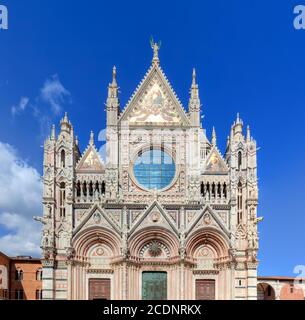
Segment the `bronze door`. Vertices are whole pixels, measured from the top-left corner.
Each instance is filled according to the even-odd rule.
[[[215,280],[197,279],[196,282],[196,300],[215,300]]]
[[[100,299],[110,300],[111,295],[110,292],[110,279],[89,279],[89,300]]]
[[[165,272],[143,272],[142,275],[142,299],[145,300],[166,300],[167,298],[167,273]]]

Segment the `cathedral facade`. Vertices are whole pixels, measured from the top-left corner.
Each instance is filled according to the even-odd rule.
[[[124,108],[120,108],[115,68],[108,88],[105,156],[97,150],[92,131],[87,148],[81,154],[73,127],[66,114],[62,121],[57,135],[54,126],[44,146],[44,171],[43,216],[35,218],[43,224],[42,239],[43,299],[207,299],[257,299],[257,253],[258,249],[257,214],[258,192],[257,182],[256,141],[251,137],[249,127],[243,129],[243,123],[238,115],[230,130],[224,155],[218,150],[215,129],[209,140],[201,123],[201,108],[196,74],[193,70],[188,109],[183,107],[161,68],[158,54],[159,46],[152,42],[153,56],[150,68]]]

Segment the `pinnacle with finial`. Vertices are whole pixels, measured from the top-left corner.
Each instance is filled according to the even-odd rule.
[[[247,128],[246,141],[249,142],[250,142],[251,136],[250,131],[250,127],[248,124]]]
[[[212,142],[211,140],[212,144],[212,145],[216,146],[217,141],[216,138],[217,140],[216,136],[216,132],[214,127],[213,125],[212,136]]]
[[[89,144],[92,146],[94,143],[94,134],[92,130],[91,129],[90,138]]]
[[[192,77],[192,86],[193,88],[196,84],[196,72],[195,68],[193,68]]]
[[[242,119],[241,121],[240,115],[238,112],[237,115],[236,124],[242,124]]]
[[[52,125],[52,126],[50,139],[53,140],[55,140],[55,124]]]
[[[112,76],[112,86],[117,86],[116,75],[116,66],[113,67]]]

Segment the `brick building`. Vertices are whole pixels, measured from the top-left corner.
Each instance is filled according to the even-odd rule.
[[[0,251],[0,299],[32,300],[40,300],[42,295],[42,281],[41,283],[42,275],[41,260],[38,258],[33,258],[29,256],[25,256],[9,257],[4,254]]]
[[[10,262],[10,258],[1,252],[0,253],[0,299],[6,299],[8,298],[9,286],[9,272]]]

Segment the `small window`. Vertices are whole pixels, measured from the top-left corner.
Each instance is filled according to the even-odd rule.
[[[60,208],[59,206],[60,212],[60,218],[65,218],[65,203],[66,197],[65,184],[63,181],[60,185]]]
[[[42,290],[36,290],[36,300],[42,300]]]
[[[36,279],[37,281],[41,281],[42,279],[42,271],[43,270],[39,269],[36,271]]]
[[[24,294],[23,290],[15,290],[15,299],[18,300],[23,300],[24,298]]]
[[[290,293],[293,294],[294,292],[294,286],[292,285],[290,285]]]
[[[65,168],[65,152],[63,149],[61,152],[61,167]]]
[[[240,150],[238,153],[238,170],[240,170],[242,165],[242,154]]]
[[[17,269],[15,272],[15,280],[22,281],[23,279],[23,271],[21,269]]]
[[[243,208],[242,203],[243,205],[242,192],[242,186],[241,182],[238,183],[237,198],[237,211],[238,209],[237,216],[238,224],[242,222],[242,217],[243,219],[242,214]]]

